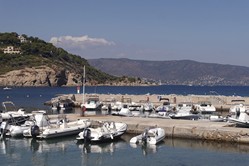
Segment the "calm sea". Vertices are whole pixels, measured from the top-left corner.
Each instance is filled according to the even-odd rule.
[[[142,146],[138,145],[136,146],[129,144],[130,135],[124,135],[121,140],[116,142],[99,144],[95,144],[87,146],[80,144],[75,141],[75,136],[68,137],[61,139],[42,140],[24,139],[16,139],[10,138],[0,142],[0,156],[1,166],[27,166],[31,165],[38,166],[44,166],[48,165],[57,166],[80,166],[78,165],[87,166],[165,166],[201,166],[233,166],[237,165],[242,166],[249,166],[249,146],[243,145],[224,143],[220,143],[186,140],[181,140],[166,138],[163,143],[153,146]]]
[[[86,87],[85,90],[86,93],[112,94],[157,94],[161,95],[166,94],[191,95],[191,94],[198,95],[210,95],[241,96],[249,96],[249,86],[169,86],[163,85],[161,86],[96,86]],[[3,90],[3,87],[0,87],[0,102],[4,101],[9,100],[13,101],[17,107],[45,109],[49,109],[44,105],[44,102],[48,101],[57,95],[62,94],[72,94],[77,93],[77,87],[14,87],[10,90]],[[82,92],[82,87],[80,87],[80,88]]]
[[[224,165],[228,166],[241,165],[249,165],[249,145],[244,145],[227,143],[190,140],[183,140],[166,138],[163,143],[156,146],[133,146],[129,144],[130,135],[124,135],[120,141],[95,145],[86,146],[79,144],[75,141],[75,136],[58,139],[45,140],[21,139],[8,138],[0,142],[0,158],[1,166],[9,165],[13,166],[18,165],[33,165],[37,166],[52,165],[58,166],[75,165],[95,166],[96,165],[121,166],[133,165],[140,166],[160,166],[171,165],[175,166]],[[202,95],[208,95],[212,94],[230,96],[249,96],[249,87],[241,87],[219,86],[215,87],[197,86],[160,86],[138,87],[121,87],[100,86],[96,87],[86,87],[86,93],[135,94],[176,94],[187,95],[191,94]],[[50,109],[42,104],[59,94],[70,94],[78,92],[76,87],[28,87],[22,88],[13,86],[11,90],[6,90],[0,89],[0,102],[8,100],[13,101],[19,109],[19,107],[38,109]]]

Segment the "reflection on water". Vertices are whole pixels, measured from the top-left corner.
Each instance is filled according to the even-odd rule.
[[[81,152],[85,154],[92,153],[106,153],[113,154],[117,148],[118,149],[119,149],[125,146],[126,144],[126,142],[125,141],[121,139],[122,140],[117,141],[104,143],[92,144],[77,143],[78,147],[83,151]]]
[[[208,165],[223,161],[218,165],[233,165],[238,164],[243,165],[247,165],[249,162],[248,156],[249,152],[249,145],[227,143],[221,142],[220,143],[207,141],[172,139],[167,138],[161,143],[157,145],[145,145],[147,146],[130,144],[129,141],[134,135],[127,134],[122,136],[121,140],[113,142],[97,144],[89,144],[77,143],[75,136],[56,139],[44,140],[28,139],[24,138],[22,139],[6,138],[0,142],[0,157],[1,165],[20,165],[21,162],[24,165],[87,165],[91,166],[94,165],[107,165],[111,166],[120,165],[151,165],[155,164],[156,165]],[[199,160],[195,160],[202,157],[203,163]]]
[[[131,147],[135,149],[136,148],[137,148],[141,149],[142,153],[142,154],[146,156],[146,155],[153,154],[157,152],[157,149],[159,145],[152,145],[146,144],[148,145],[140,144],[142,145],[134,144],[130,144]]]
[[[164,144],[171,147],[183,148],[187,148],[199,150],[207,150],[215,152],[219,152],[224,153],[224,152],[235,153],[249,153],[249,145],[245,144],[232,143],[228,142],[217,142],[211,141],[195,140],[177,139],[165,139]]]

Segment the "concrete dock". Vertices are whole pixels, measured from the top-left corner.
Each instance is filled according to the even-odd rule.
[[[164,128],[166,133],[166,137],[178,138],[197,139],[201,140],[224,141],[229,142],[244,143],[249,144],[249,128],[238,128],[227,122],[213,122],[202,120],[195,121],[185,120],[176,120],[170,119],[150,118],[128,117],[123,117],[107,115],[90,116],[82,117],[78,114],[68,114],[68,118],[71,119],[88,118],[94,121],[107,121],[107,120],[127,123],[128,127],[128,133],[139,133],[143,132],[145,128],[156,126]],[[113,97],[116,101],[120,101],[124,98],[130,98],[132,101],[137,102],[144,100],[150,101],[156,106],[162,104],[162,101],[158,100],[158,96],[160,96],[164,98],[168,98],[171,103],[175,104],[182,102],[188,102],[197,103],[203,101],[209,101],[215,106],[217,111],[223,115],[227,115],[229,108],[233,105],[232,100],[244,100],[244,105],[249,105],[249,97],[231,96],[209,95],[173,95],[175,94],[168,95],[152,95],[148,94],[140,95],[106,94],[96,94],[102,102]],[[74,94],[75,101],[79,106],[82,102],[82,94]],[[86,94],[84,99],[87,99],[91,94]]]
[[[121,101],[123,97],[123,99],[130,99],[132,102],[149,101],[155,106],[159,106],[164,102],[159,100],[159,96],[163,98],[168,98],[170,103],[174,105],[175,105],[182,102],[191,102],[194,104],[205,101],[209,101],[210,102],[216,107],[217,111],[228,111],[229,109],[233,104],[232,100],[244,100],[244,105],[249,105],[249,97],[233,96],[212,95],[180,95],[172,94],[166,95],[148,94],[140,95],[120,94],[86,94],[85,96],[85,100],[90,97],[88,96],[94,95],[98,96],[101,102],[104,102],[109,99],[114,99],[117,101]],[[82,104],[82,98],[83,98],[82,94],[74,94],[75,102],[78,105]]]
[[[88,116],[82,117],[78,114],[68,114],[67,116],[69,120],[74,120],[78,119],[85,118],[89,119],[93,121],[108,121],[123,122],[127,124],[128,128],[127,133],[142,133],[145,128],[152,127],[156,126],[165,129],[166,137],[179,138],[204,140],[221,141],[241,143],[249,144],[249,128],[238,128],[227,122],[213,122],[202,120],[197,121],[185,120],[162,119],[158,118],[152,118],[130,117],[124,117],[107,115],[93,116]]]

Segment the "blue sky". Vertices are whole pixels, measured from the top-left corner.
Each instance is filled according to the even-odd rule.
[[[0,19],[1,21],[0,32],[14,32],[31,36],[38,37],[57,46],[65,49],[71,53],[79,55],[87,59],[102,58],[123,58],[158,61],[169,60],[193,60],[201,62],[249,66],[249,2],[248,0],[97,0],[34,0],[0,0]]]

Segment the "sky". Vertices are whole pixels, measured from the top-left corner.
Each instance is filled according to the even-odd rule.
[[[73,54],[78,55],[86,59],[105,58],[126,58],[138,60],[163,61],[174,60],[192,60],[200,62],[237,65],[249,67],[249,0],[71,0],[0,0],[0,33],[9,32],[15,32],[29,36],[37,37],[64,49]]]

